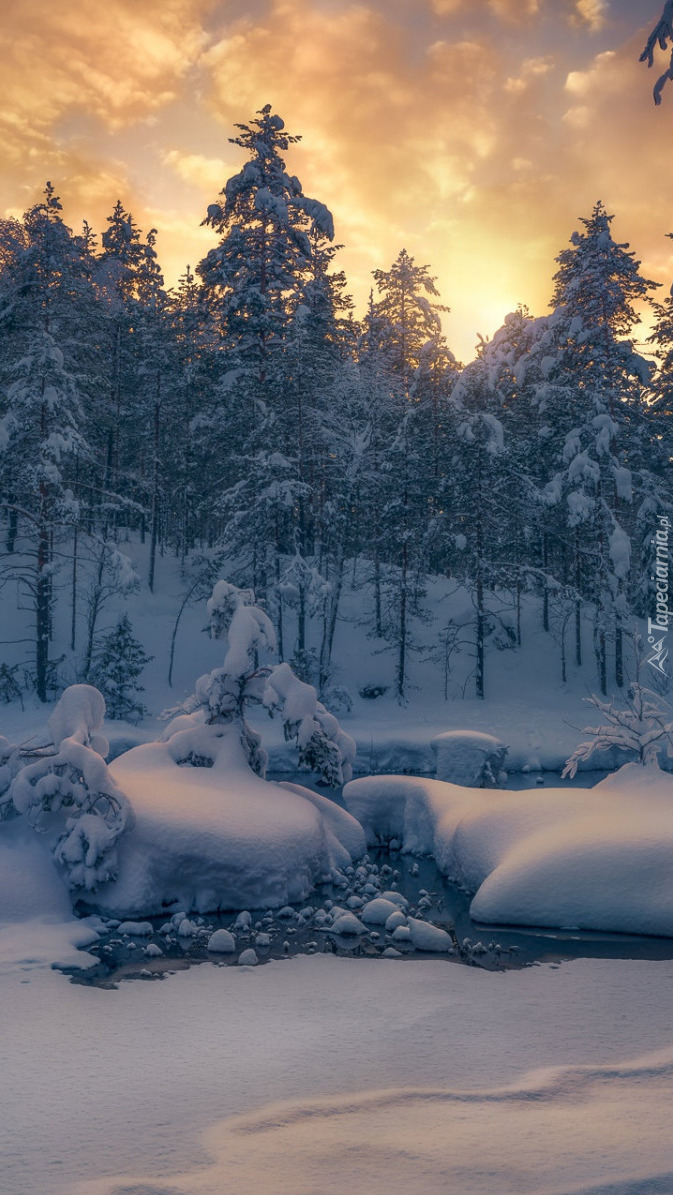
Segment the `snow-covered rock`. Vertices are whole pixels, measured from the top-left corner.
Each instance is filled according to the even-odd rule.
[[[376,925],[384,925],[389,917],[399,911],[399,906],[391,901],[381,897],[368,901],[360,913],[363,921]]]
[[[247,765],[236,727],[223,725],[202,726],[202,751],[213,759],[212,767],[182,766],[180,731],[166,742],[141,745],[116,759],[109,769],[116,783],[129,799],[135,814],[135,827],[119,843],[119,878],[101,889],[94,898],[97,907],[126,917],[160,915],[167,904],[201,912],[219,909],[275,908],[304,899],[323,876],[350,863],[365,852],[364,834],[354,818],[334,803],[298,786],[282,786],[262,780]]]
[[[474,919],[488,923],[566,926],[608,931],[673,936],[673,777],[654,766],[628,764],[593,788],[538,789],[507,793],[465,788],[434,780],[406,777],[372,777],[351,782],[343,791],[348,809],[361,821],[372,844],[382,833],[398,835],[406,852],[433,855],[440,870],[475,894],[470,909]]]
[[[120,923],[117,929],[117,933],[124,935],[143,937],[149,937],[153,932],[153,925],[148,921],[133,921],[129,920]]]
[[[259,961],[256,952],[253,948],[248,948],[241,953],[238,959],[238,966],[257,966]]]
[[[406,926],[407,922],[407,918],[403,912],[399,909],[397,909],[387,917],[385,923],[385,928],[387,932],[394,932],[399,926]]]
[[[351,912],[345,911],[334,919],[331,928],[332,933],[349,936],[357,936],[367,933],[366,928],[360,920]]]
[[[453,943],[451,937],[445,930],[418,919],[409,917],[407,923],[412,944],[418,950],[441,953],[453,953]]]
[[[207,950],[212,953],[233,953],[236,949],[236,940],[233,934],[227,930],[222,928],[215,931],[209,938],[207,944]]]
[[[508,749],[501,741],[489,734],[473,731],[451,730],[436,737],[431,743],[436,756],[436,779],[468,787],[483,788],[496,787],[502,774]]]

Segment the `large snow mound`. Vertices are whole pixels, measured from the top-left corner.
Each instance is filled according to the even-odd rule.
[[[380,776],[352,781],[343,791],[347,807],[363,825],[369,844],[396,837],[406,852],[433,855],[442,872],[474,894],[470,913],[477,921],[673,936],[673,777],[654,766],[627,765],[592,789],[540,789],[509,793],[459,787],[439,781],[408,777]]]
[[[306,898],[314,884],[365,853],[364,832],[347,812],[297,785],[289,789],[262,779],[248,767],[235,726],[202,726],[202,756],[213,760],[212,766],[191,766],[180,760],[181,734],[175,734],[167,742],[142,745],[117,758],[109,769],[115,781],[132,803],[136,826],[119,842],[119,878],[96,893],[95,906],[125,917],[158,915],[173,907],[205,912],[210,910],[277,907]],[[188,732],[191,749],[195,741],[193,729]]]

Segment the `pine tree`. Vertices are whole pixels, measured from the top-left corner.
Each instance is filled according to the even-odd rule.
[[[382,470],[389,477],[380,512],[380,543],[382,553],[393,566],[390,575],[394,614],[382,627],[396,647],[396,692],[400,704],[407,701],[408,661],[412,640],[410,625],[411,614],[418,613],[427,558],[430,509],[424,478],[423,461],[427,453],[423,432],[423,408],[415,401],[414,384],[425,352],[439,352],[442,346],[440,312],[448,309],[432,301],[438,292],[428,266],[418,266],[403,248],[389,271],[375,270],[374,275],[381,298],[373,307],[367,332],[370,346],[385,376],[385,385],[389,392],[388,412],[392,434],[388,438]]]
[[[61,204],[51,184],[47,184],[43,201],[27,211],[21,227],[12,223],[2,228],[5,265],[1,281],[3,291],[0,324],[2,340],[0,418],[0,456],[2,464],[2,504],[12,512],[3,575],[16,577],[29,593],[35,617],[35,682],[39,700],[47,701],[49,653],[56,579],[63,542],[81,514],[71,487],[76,461],[86,459],[90,451],[83,434],[84,423],[83,394],[78,380],[81,346],[77,331],[80,323],[86,328],[86,305],[92,295],[81,245],[61,219]]]
[[[134,638],[128,615],[124,614],[114,629],[102,641],[94,659],[94,665],[91,681],[104,696],[108,718],[116,720],[139,720],[147,715],[147,709],[137,696],[144,691],[137,679],[153,657],[146,654],[140,642]]]
[[[581,664],[580,597],[593,603],[595,615],[594,644],[602,692],[607,692],[607,646],[614,642],[616,684],[624,684],[623,638],[632,581],[631,536],[634,524],[634,493],[643,468],[643,386],[649,381],[651,369],[627,337],[637,320],[634,302],[645,299],[654,284],[642,277],[633,253],[612,238],[610,227],[613,218],[599,202],[589,218],[581,220],[585,231],[573,234],[572,247],[560,253],[553,304],[555,308],[545,345],[547,385],[555,391],[556,401],[551,421],[558,454],[555,475],[545,488],[548,505],[564,508],[564,530],[570,562],[570,579],[578,595],[575,623],[576,663]]]
[[[223,523],[223,539],[235,553],[247,543],[247,577],[269,606],[279,605],[277,587],[288,558],[310,556],[315,534],[312,499],[315,465],[316,425],[314,415],[315,381],[307,350],[320,322],[318,291],[327,297],[326,266],[331,257],[325,247],[333,237],[333,219],[324,204],[304,196],[299,180],[287,173],[282,154],[300,139],[286,132],[283,121],[266,105],[248,125],[238,125],[239,135],[231,140],[250,156],[240,172],[228,181],[217,202],[209,207],[205,222],[219,234],[220,242],[196,268],[203,281],[204,299],[217,319],[222,347],[218,400],[207,434],[219,447],[215,485],[223,496],[215,508]],[[282,612],[275,617],[279,631]],[[242,578],[241,559],[235,560]]]

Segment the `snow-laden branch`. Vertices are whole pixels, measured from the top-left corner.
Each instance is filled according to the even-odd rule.
[[[651,32],[646,45],[640,57],[639,62],[646,61],[649,69],[654,65],[654,55],[657,45],[666,52],[671,44],[671,59],[668,68],[659,77],[654,86],[653,93],[655,105],[660,105],[662,101],[662,93],[667,81],[673,81],[673,0],[666,0],[662,14],[660,19]]]
[[[42,828],[46,815],[69,810],[65,826],[54,847],[54,857],[66,872],[70,889],[92,891],[117,875],[116,843],[121,835],[133,822],[129,803],[112,779],[102,756],[107,755],[108,745],[101,732],[106,704],[98,690],[88,685],[73,685],[64,692],[48,722],[53,750],[23,767],[17,767],[16,755],[5,749],[5,740],[0,745],[0,770],[15,771],[7,791],[15,813],[26,815],[31,825],[38,829]]]
[[[606,702],[593,695],[585,699],[603,715],[604,721],[599,727],[584,727],[583,732],[592,735],[591,739],[580,744],[567,760],[562,774],[563,778],[575,776],[580,763],[586,762],[597,752],[615,749],[635,754],[642,765],[658,764],[659,753],[665,750],[667,755],[673,759],[673,721],[666,721],[667,712],[657,694],[633,682],[623,707],[617,706],[614,701]]]

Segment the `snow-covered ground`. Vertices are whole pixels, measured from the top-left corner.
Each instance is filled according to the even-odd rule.
[[[566,1195],[599,1191],[607,1195],[663,1195],[673,1189],[673,1044],[669,1015],[673,963],[588,961],[497,974],[443,963],[302,958],[254,969],[201,966],[152,984],[130,983],[113,992],[77,986],[36,963],[30,932],[26,930],[23,950],[3,962],[0,1119],[1,1189],[9,1195],[269,1195],[311,1195],[341,1191],[435,1195]]]
[[[328,1195],[333,1192],[440,1195],[669,1195],[673,1188],[673,1033],[669,1019],[673,963],[583,960],[498,973],[443,962],[303,957],[255,968],[203,965],[152,983],[124,983],[115,991],[73,985],[51,965],[81,963],[95,931],[72,917],[69,896],[50,859],[50,835],[36,836],[23,817],[0,826],[0,1190],[10,1195]],[[405,776],[355,781],[347,799],[370,836],[398,836],[406,849],[434,852],[440,867],[477,892],[474,911],[479,918],[673,933],[671,779],[640,768],[638,792],[613,779],[597,790],[477,791]],[[147,897],[206,908],[214,879],[234,885],[224,902],[279,904],[360,850],[357,825],[323,799],[262,784],[223,749],[222,768],[182,768],[164,744],[152,744],[119,759],[109,770],[135,809],[136,829],[118,844],[129,912],[153,912]],[[359,621],[362,608],[351,594],[338,630],[339,681],[352,690],[354,710],[340,719],[359,744],[358,771],[434,771],[433,737],[449,729],[486,731],[510,747],[508,768],[559,768],[581,738],[588,669],[561,685],[534,610],[527,611],[522,652],[489,652],[486,702],[458,699],[469,662],[461,661],[447,702],[436,663],[415,660],[410,707],[401,709],[389,692],[373,702],[356,695],[363,684],[390,683],[392,654],[374,655]],[[130,599],[134,631],[156,658],[147,669],[145,699],[154,717],[138,728],[106,722],[115,753],[159,735],[154,715],[192,691],[196,677],[222,663],[222,646],[203,635],[205,608],[187,609],[177,641],[174,689],[167,687],[167,641],[180,600],[175,562],[163,560],[158,594]],[[45,741],[45,711],[28,698],[25,709],[2,707],[0,729],[9,739]],[[274,769],[294,769],[282,733],[261,716]]]

